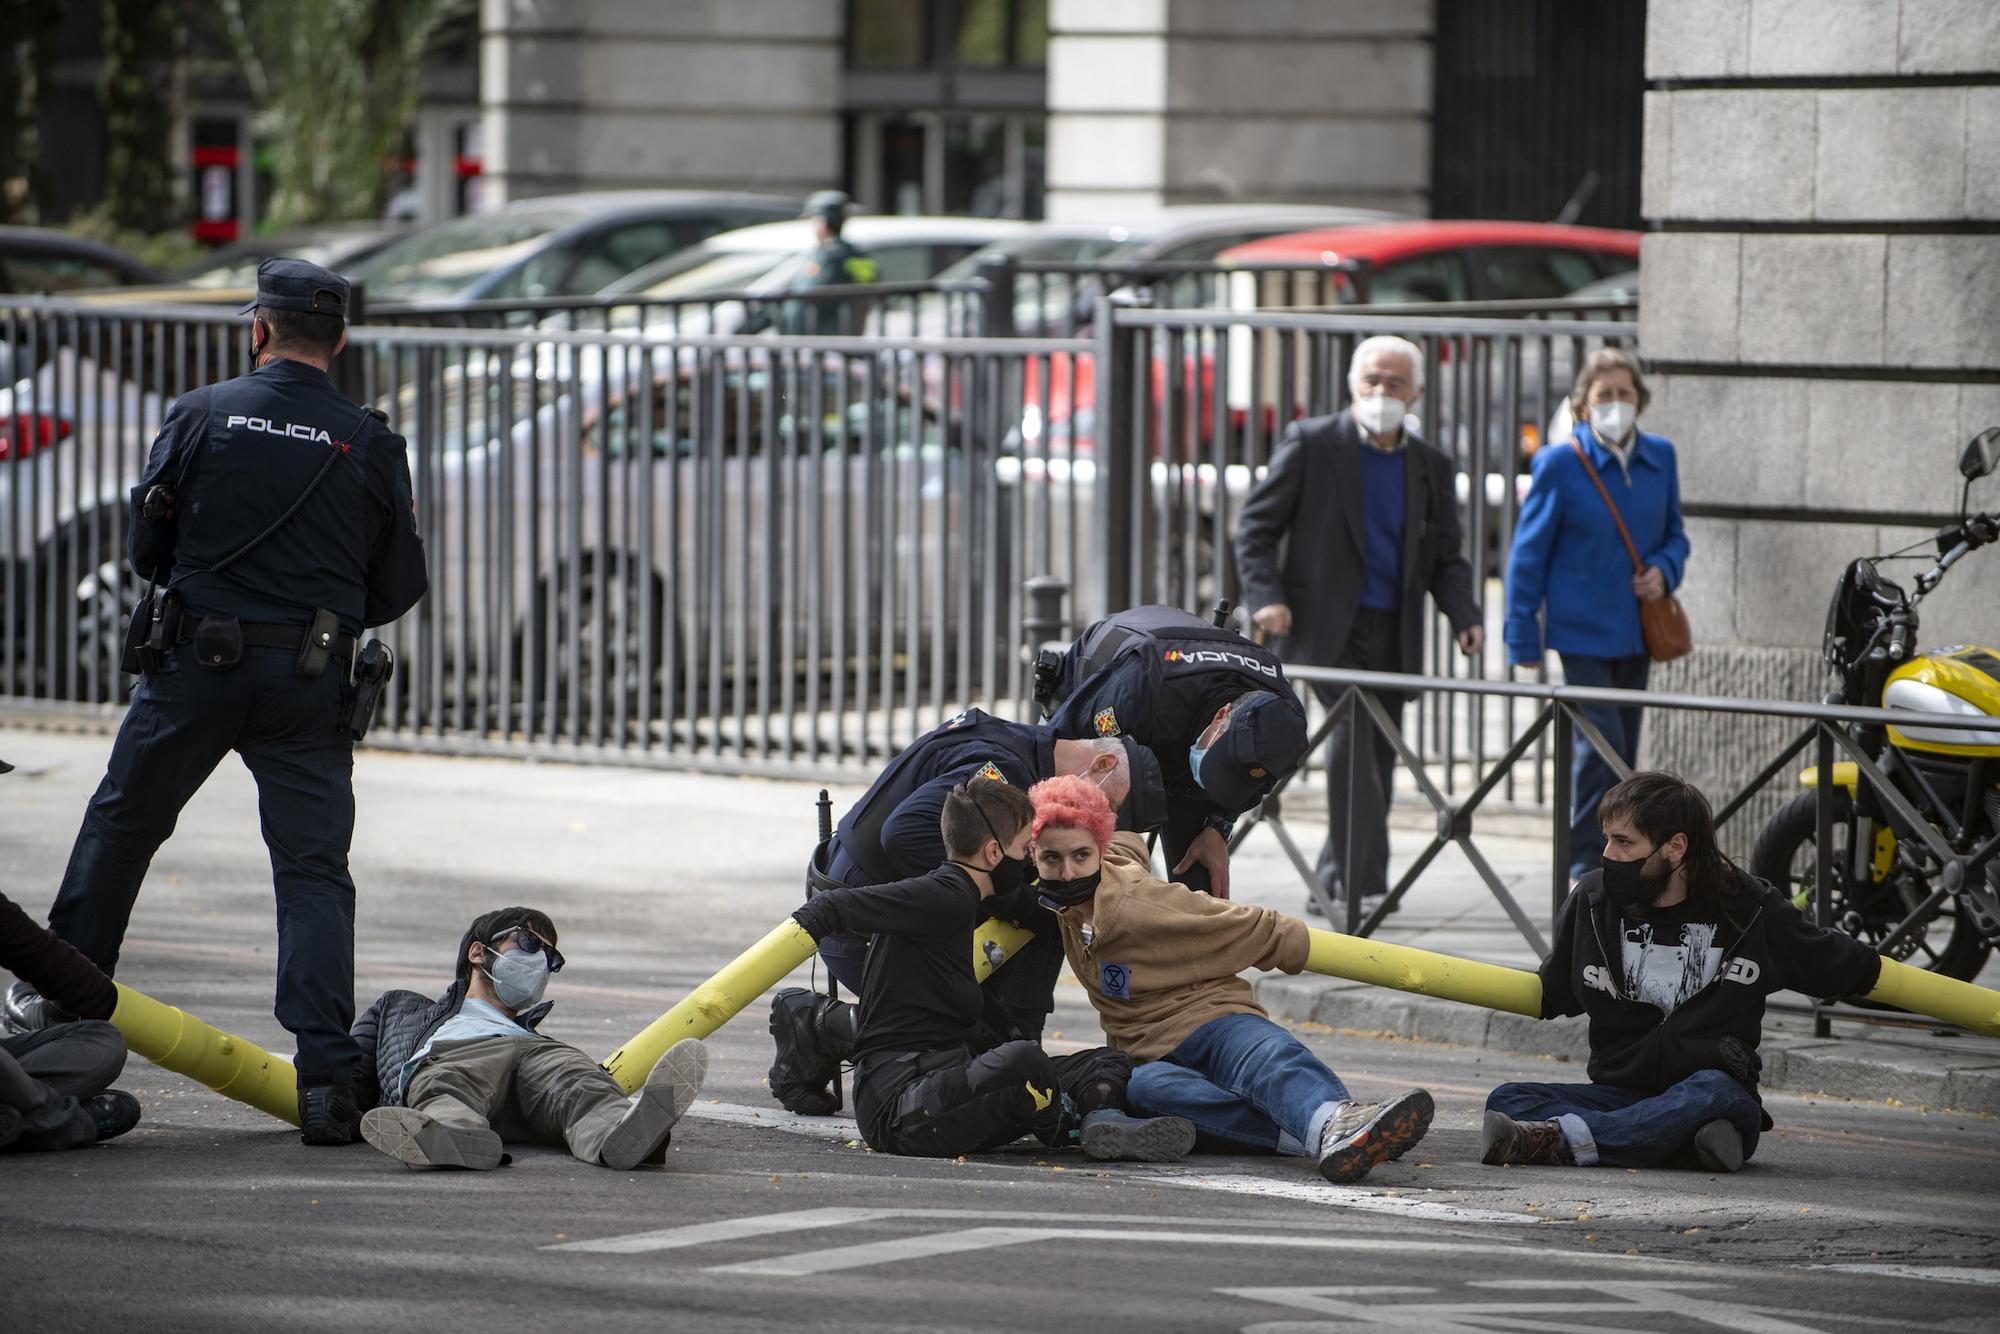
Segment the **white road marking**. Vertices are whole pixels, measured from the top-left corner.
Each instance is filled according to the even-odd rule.
[[[1301,1235],[1295,1232],[1235,1234],[1201,1230],[1166,1230],[1154,1228],[1026,1227],[991,1226],[862,1243],[709,1268],[710,1273],[783,1277],[811,1275],[963,1252],[1056,1240],[1070,1245],[1094,1242],[1137,1242],[1152,1246],[1175,1243],[1207,1247],[1235,1246],[1386,1253],[1457,1254],[1522,1257],[1545,1254],[1540,1248],[1495,1243],[1453,1242],[1421,1237],[1399,1240],[1347,1235]],[[1561,1256],[1564,1262],[1630,1265],[1638,1262],[1625,1255],[1581,1253]],[[906,1216],[934,1216],[934,1211],[895,1211]]]
[[[779,1109],[763,1109],[740,1104],[698,1101],[685,1112],[685,1117],[774,1130],[842,1143],[859,1140],[862,1134],[857,1122],[848,1118],[803,1116]]]
[[[713,1242],[739,1240],[779,1233],[842,1226],[894,1215],[896,1210],[833,1207],[715,1221],[601,1239],[546,1245],[541,1250],[622,1254],[637,1254],[702,1245]]]
[[[1355,1210],[1434,1220],[1515,1226],[1539,1226],[1543,1218],[1521,1211],[1503,1211],[1470,1207],[1401,1195],[1386,1195],[1361,1188],[1311,1180],[1286,1180],[1245,1173],[1199,1174],[1196,1168],[1184,1168],[1177,1171],[1155,1171],[1129,1178],[1136,1182],[1324,1204]]]
[[[1905,1278],[1964,1285],[2000,1286],[2000,1269],[1887,1263],[1833,1263],[1809,1266],[1815,1269]]]

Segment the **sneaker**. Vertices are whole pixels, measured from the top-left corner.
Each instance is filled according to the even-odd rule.
[[[350,1084],[310,1085],[300,1089],[298,1102],[302,1140],[308,1146],[341,1146],[358,1142],[360,1115]]]
[[[1387,893],[1363,895],[1361,902],[1361,918],[1364,922],[1382,904],[1387,900]],[[1325,914],[1316,895],[1308,894],[1305,910],[1306,915],[1324,918]],[[1346,915],[1346,901],[1344,897],[1334,895],[1333,900],[1337,921],[1344,926]]]
[[[19,1034],[31,1033],[62,1023],[76,1022],[78,1017],[44,997],[25,981],[16,981],[9,986],[0,1005],[0,1017],[10,1031]]]
[[[1703,1167],[1712,1172],[1733,1173],[1740,1169],[1744,1161],[1744,1147],[1741,1135],[1732,1123],[1718,1118],[1705,1124],[1696,1132],[1693,1143],[1696,1157]]]
[[[649,1160],[694,1100],[705,1077],[708,1060],[707,1048],[700,1040],[690,1038],[675,1044],[655,1066],[644,1085],[630,1098],[627,1111],[600,1147],[598,1157],[600,1164],[618,1170],[629,1170]]]
[[[1434,1114],[1434,1101],[1426,1089],[1413,1089],[1384,1102],[1363,1104],[1351,1100],[1340,1104],[1322,1132],[1317,1158],[1320,1173],[1329,1181],[1343,1184],[1360,1180],[1377,1164],[1399,1158],[1424,1137]]]
[[[1096,1161],[1174,1162],[1184,1158],[1194,1147],[1197,1131],[1191,1122],[1183,1118],[1168,1116],[1139,1119],[1111,1109],[1104,1109],[1085,1115],[1081,1125],[1080,1146],[1085,1156]]]
[[[504,1161],[501,1137],[489,1128],[461,1126],[434,1119],[422,1112],[409,1107],[384,1107],[372,1109],[361,1119],[360,1132],[368,1144],[412,1168],[491,1170]]]
[[[121,1090],[109,1089],[82,1101],[81,1105],[93,1120],[96,1130],[96,1140],[100,1142],[117,1137],[136,1127],[142,1117],[140,1105],[134,1096]]]
[[[1517,1121],[1497,1111],[1486,1110],[1482,1126],[1482,1163],[1489,1165],[1522,1164],[1557,1165],[1573,1165],[1574,1158],[1556,1121]]]

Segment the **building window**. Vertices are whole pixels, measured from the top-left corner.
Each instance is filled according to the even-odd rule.
[[[860,70],[974,69],[1039,69],[1045,65],[1048,36],[1047,0],[850,0],[847,45],[848,68]]]

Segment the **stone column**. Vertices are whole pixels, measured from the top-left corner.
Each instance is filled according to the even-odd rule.
[[[566,191],[642,187],[718,188],[792,194],[839,185],[841,170],[839,94],[845,7],[818,0],[482,0],[481,94],[485,165],[495,202]]]
[[[1983,0],[1655,0],[1648,13],[1643,209],[1655,229],[1643,243],[1640,350],[1657,376],[1647,425],[1676,441],[1693,548],[1683,593],[1699,646],[1691,657],[1655,672],[1656,689],[1817,700],[1825,689],[1818,656],[1826,605],[1845,561],[1909,545],[1958,509],[1957,449],[1978,430],[2000,422],[2000,4]],[[1646,756],[1724,793],[1747,778],[1773,753],[1786,729],[1654,713]],[[1922,608],[1923,645],[2000,641],[2000,551],[1969,559]],[[1974,508],[2000,508],[2000,480],[1974,486]],[[1905,581],[1919,566],[1895,562],[1884,571]],[[1757,810],[1731,842],[1745,851]]]
[[[1072,219],[1129,215],[1168,203],[1289,202],[1379,207],[1421,215],[1429,212],[1432,6],[1427,0],[1230,0],[1052,0],[1050,10],[1047,216]]]

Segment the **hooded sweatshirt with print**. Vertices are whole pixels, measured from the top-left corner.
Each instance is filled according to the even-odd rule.
[[[1072,969],[1090,997],[1111,1045],[1141,1062],[1162,1059],[1203,1024],[1230,1013],[1266,1014],[1239,973],[1250,968],[1297,974],[1305,965],[1310,944],[1306,924],[1269,909],[1226,901],[1153,876],[1143,837],[1120,831],[1104,855],[1101,885],[1091,902],[1091,938],[1085,939],[1081,914],[1075,910],[1059,913],[1064,949]]]

